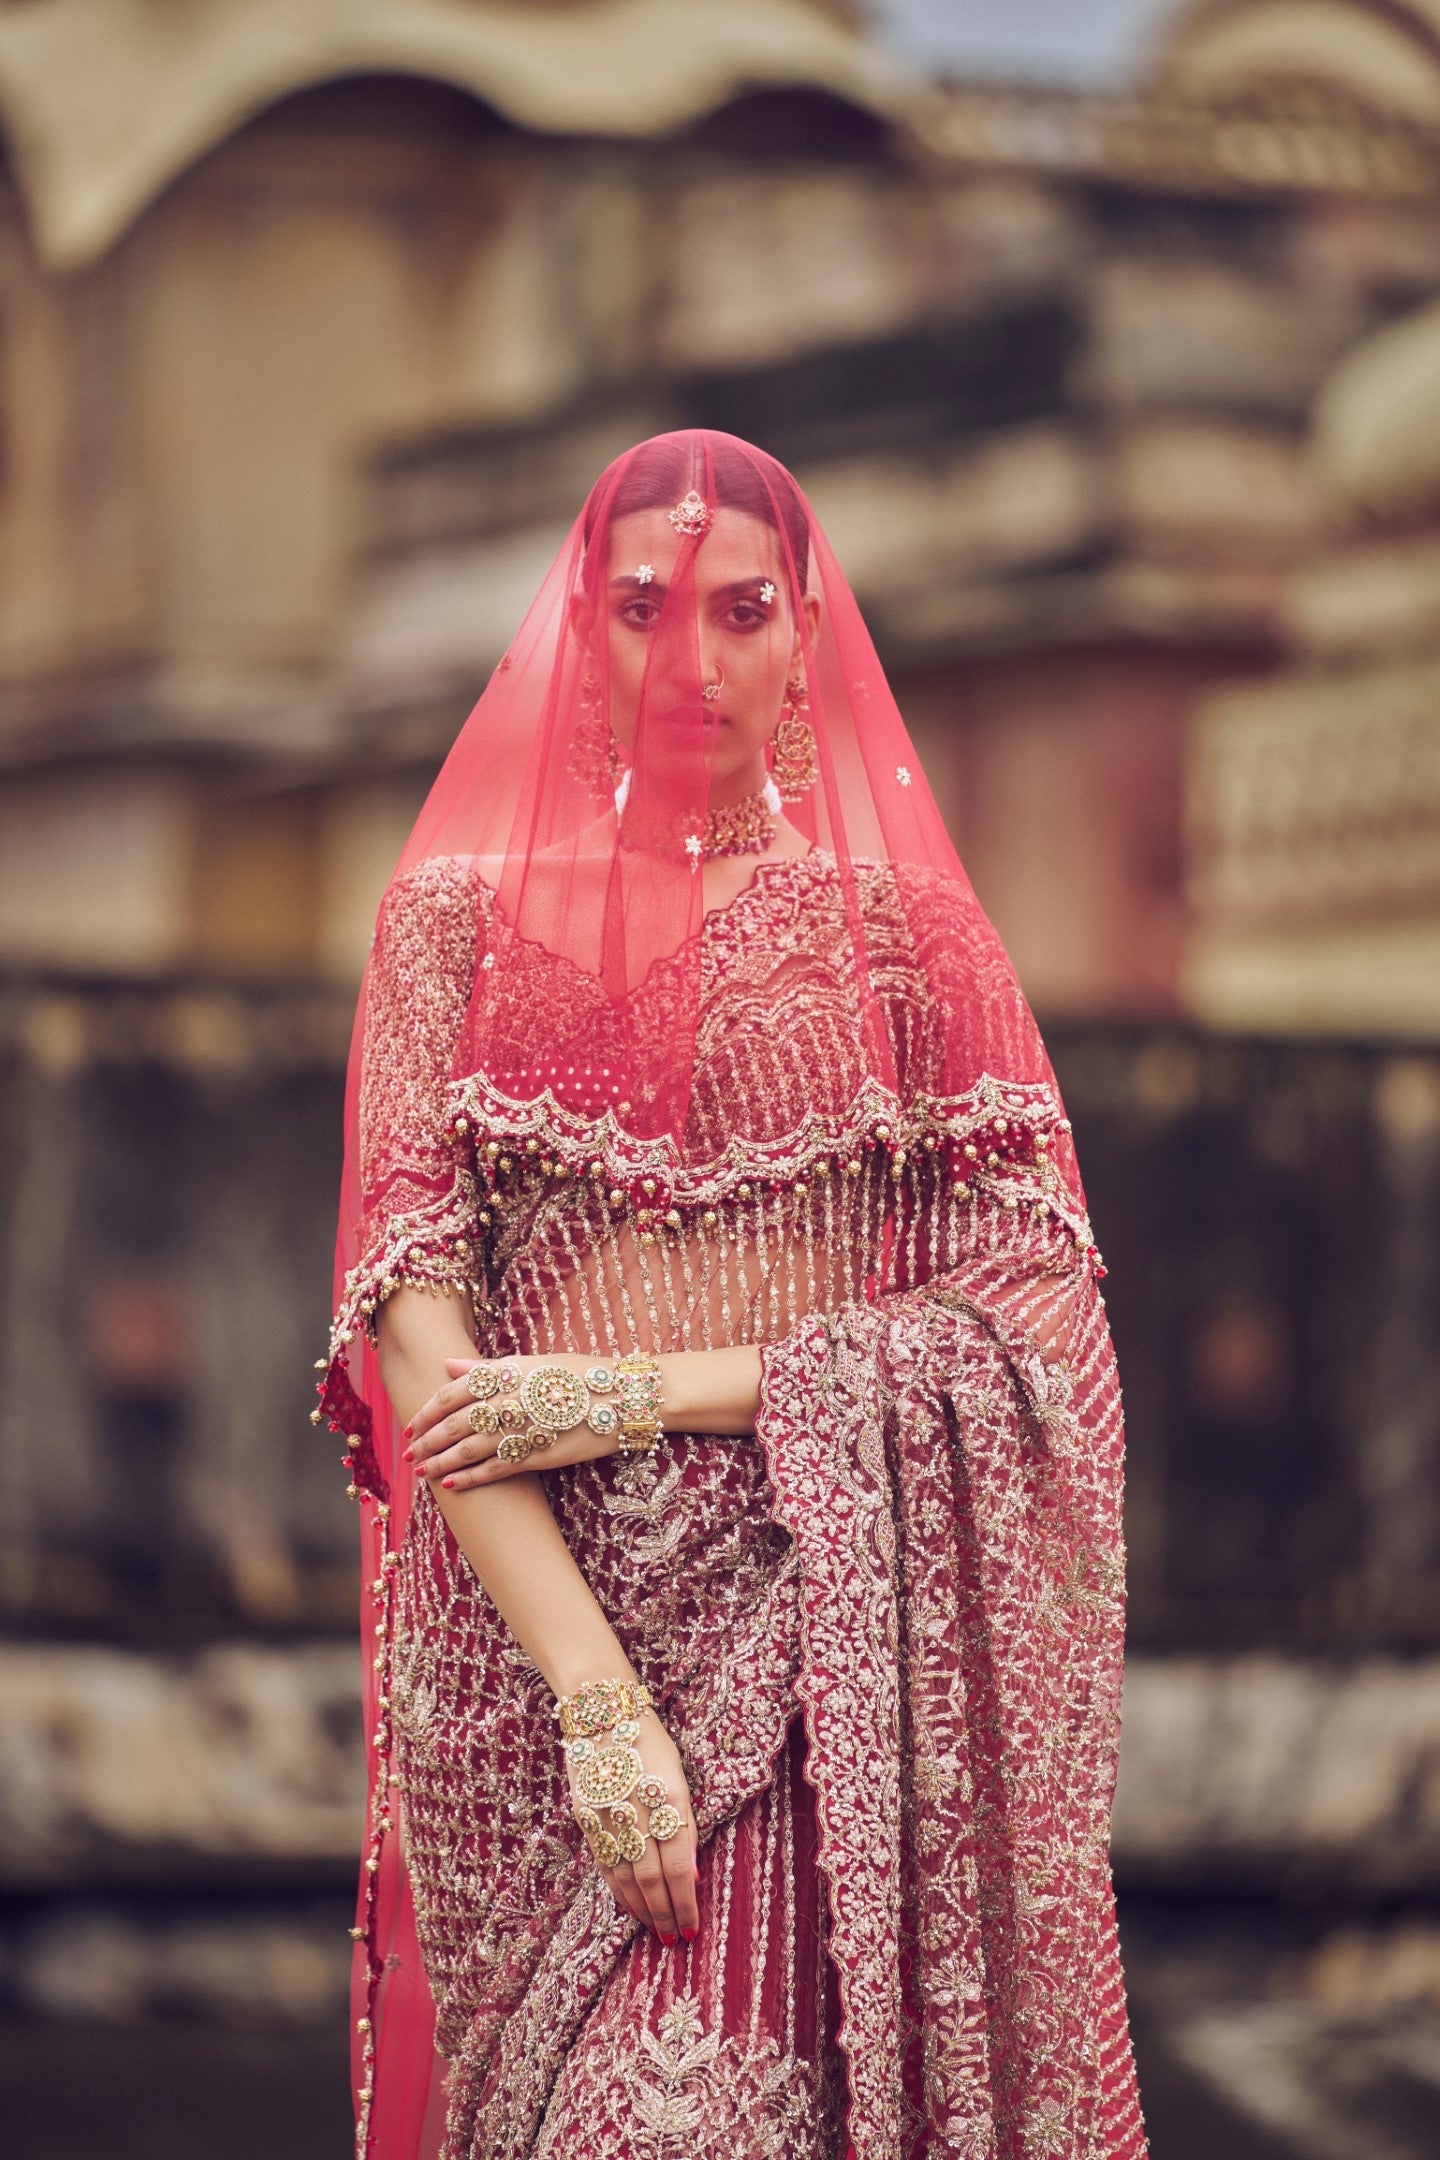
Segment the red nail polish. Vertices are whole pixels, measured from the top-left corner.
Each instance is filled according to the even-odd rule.
[[[413,1426],[408,1425],[403,1428],[400,1436],[403,1440],[407,1440],[411,1438],[413,1433]]]
[[[446,1490],[454,1489],[455,1479],[451,1476],[447,1476],[441,1481]]]
[[[673,1947],[677,1938],[670,1934],[661,1934],[661,1940],[665,1947]]]
[[[698,1935],[698,1927],[692,1926],[684,1926],[681,1930],[682,1936],[687,1944],[695,1940]]]
[[[408,1464],[413,1463],[415,1456],[415,1452],[412,1448],[408,1448],[403,1451],[402,1460]]]

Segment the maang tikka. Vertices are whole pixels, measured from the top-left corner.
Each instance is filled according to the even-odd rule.
[[[574,731],[567,766],[571,776],[595,795],[602,797],[612,792],[625,768],[621,748],[610,724],[598,678],[587,672],[582,678],[579,703],[580,716]]]
[[[782,801],[790,804],[801,799],[816,783],[820,775],[815,736],[805,714],[808,709],[808,687],[802,677],[793,677],[786,684],[786,702],[772,740],[772,776]]]

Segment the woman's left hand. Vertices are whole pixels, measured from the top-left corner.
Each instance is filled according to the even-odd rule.
[[[515,1464],[498,1459],[499,1434],[473,1431],[469,1413],[475,1402],[465,1380],[474,1365],[513,1368],[519,1381],[538,1365],[560,1366],[581,1376],[593,1365],[613,1365],[613,1355],[557,1352],[544,1356],[513,1356],[495,1359],[449,1357],[444,1361],[451,1378],[427,1400],[403,1436],[417,1474],[456,1492],[528,1471],[558,1469],[617,1453],[617,1436],[596,1434],[584,1423],[554,1438],[550,1445]],[[666,1432],[741,1436],[753,1432],[759,1398],[760,1354],[753,1346],[660,1354],[662,1385],[661,1415]]]
[[[469,1414],[476,1401],[466,1382],[469,1372],[476,1364],[513,1369],[520,1381],[537,1366],[560,1366],[580,1376],[599,1361],[592,1355],[559,1352],[544,1356],[511,1356],[501,1359],[447,1358],[446,1368],[451,1378],[426,1401],[403,1436],[407,1441],[405,1460],[413,1463],[417,1475],[457,1492],[530,1471],[557,1469],[615,1454],[618,1444],[616,1435],[598,1435],[584,1422],[566,1432],[556,1434],[549,1445],[518,1462],[501,1461],[497,1453],[502,1434],[473,1430]]]

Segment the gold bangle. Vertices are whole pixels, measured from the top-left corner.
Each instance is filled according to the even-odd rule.
[[[554,1715],[566,1739],[595,1737],[626,1721],[636,1720],[652,1706],[650,1691],[643,1682],[606,1678],[587,1683],[571,1695],[558,1697],[554,1707]]]
[[[619,1417],[619,1451],[628,1454],[652,1453],[663,1431],[660,1413],[663,1401],[659,1360],[649,1353],[633,1350],[614,1361],[616,1404]]]

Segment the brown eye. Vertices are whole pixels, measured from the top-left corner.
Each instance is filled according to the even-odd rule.
[[[738,601],[732,606],[725,619],[730,626],[743,631],[758,629],[768,623],[769,618],[756,602]]]
[[[622,601],[617,611],[620,620],[630,627],[643,630],[652,627],[658,621],[660,610],[656,603],[640,596]]]

